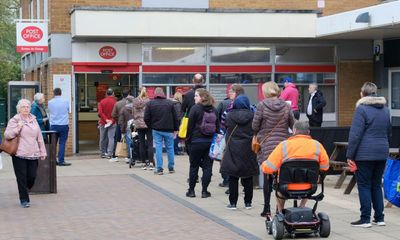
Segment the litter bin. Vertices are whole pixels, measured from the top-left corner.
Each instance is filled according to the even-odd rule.
[[[45,144],[47,155],[46,160],[39,160],[39,161],[35,183],[30,192],[34,194],[53,193],[57,193],[57,187],[56,164],[56,131],[43,131],[42,133],[46,136]]]

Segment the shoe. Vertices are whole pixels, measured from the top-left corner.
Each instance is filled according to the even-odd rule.
[[[148,170],[149,168],[149,164],[144,164],[142,168],[142,170]]]
[[[267,218],[268,221],[268,216],[271,220],[272,219],[270,210],[266,209],[264,209],[263,212],[260,213],[260,216],[266,218]]]
[[[163,169],[159,169],[160,170],[156,170],[154,173],[154,174],[159,175],[163,175]]]
[[[211,193],[207,191],[203,191],[201,196],[202,198],[206,198],[211,197]]]
[[[22,201],[20,205],[21,205],[22,208],[29,208],[30,207],[30,203],[27,201]]]
[[[232,210],[236,210],[237,208],[236,204],[228,204],[226,207],[227,209]]]
[[[225,192],[225,194],[229,195],[230,193],[229,189],[228,188]]]
[[[101,156],[101,158],[107,158],[107,154],[102,153]]]
[[[169,173],[171,174],[175,173],[175,172],[174,168],[169,168]]]
[[[73,165],[71,163],[63,162],[64,163],[59,163],[56,165],[61,166],[68,166]]]
[[[126,158],[124,159],[125,163],[129,164],[130,163],[130,159],[128,158]]]
[[[194,190],[190,190],[190,188],[186,193],[186,197],[188,197],[192,198],[196,197],[195,194]]]
[[[226,184],[222,182],[223,183],[219,183],[218,186],[221,187],[228,187],[228,184]]]
[[[250,203],[245,203],[245,209],[249,210],[252,209],[252,204]]]
[[[370,228],[372,226],[371,223],[367,222],[363,222],[362,220],[357,220],[359,221],[351,222],[351,224],[354,228],[355,227]]]
[[[378,221],[374,219],[372,222],[372,225],[382,226],[386,226],[386,223],[383,221]]]
[[[120,160],[116,157],[112,157],[114,158],[110,158],[109,161],[110,162],[117,162]]]
[[[150,165],[148,167],[149,170],[154,170],[156,168],[154,166]]]

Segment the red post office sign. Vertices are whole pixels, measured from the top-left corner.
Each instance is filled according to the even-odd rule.
[[[30,23],[18,22],[16,28],[17,52],[48,52],[48,30],[47,23]]]
[[[110,59],[114,58],[117,54],[117,52],[115,48],[111,46],[104,46],[99,49],[99,56],[104,59]]]

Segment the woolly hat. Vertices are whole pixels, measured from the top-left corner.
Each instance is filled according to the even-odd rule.
[[[234,101],[233,105],[233,109],[250,109],[250,102],[248,97],[244,95],[239,95]]]

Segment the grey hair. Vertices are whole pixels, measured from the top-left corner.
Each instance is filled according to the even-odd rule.
[[[34,101],[37,102],[44,96],[44,94],[39,92],[35,94],[34,97]]]
[[[305,135],[309,135],[310,131],[309,128],[309,122],[307,121],[296,121],[293,126],[293,130],[297,136],[297,134],[300,134]]]
[[[310,85],[316,86],[315,87],[317,90],[318,88],[318,84],[314,82],[309,84]]]
[[[21,110],[22,105],[28,104],[29,107],[31,107],[31,101],[30,101],[27,99],[20,99],[18,102],[16,107],[17,113],[20,113],[20,108]]]
[[[370,82],[365,82],[362,87],[361,90],[362,94],[364,97],[367,96],[376,96],[377,92],[377,87],[374,83]]]

